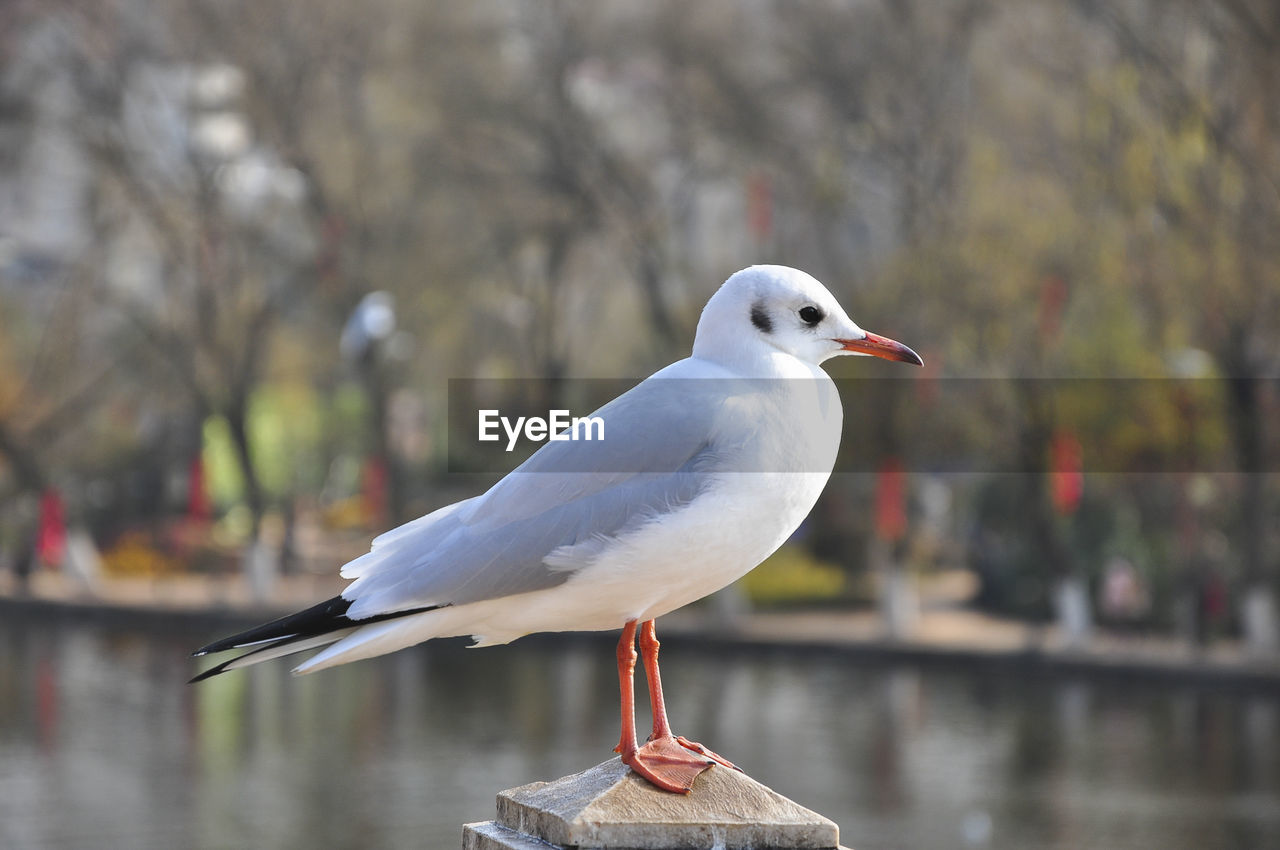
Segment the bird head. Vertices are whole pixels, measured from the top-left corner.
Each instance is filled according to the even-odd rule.
[[[813,277],[794,268],[772,265],[756,265],[733,274],[712,297],[704,309],[698,325],[693,350],[695,356],[724,363],[742,360],[754,352],[767,352],[771,347],[815,366],[837,355],[856,354],[921,365],[923,361],[913,350],[895,341],[864,330],[851,320],[831,293]]]

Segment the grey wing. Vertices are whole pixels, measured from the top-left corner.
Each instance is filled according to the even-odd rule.
[[[580,564],[558,563],[552,555],[557,549],[593,542],[603,546],[629,529],[691,502],[708,486],[712,474],[722,467],[727,450],[717,425],[730,392],[718,381],[649,379],[595,412],[606,422],[603,441],[551,441],[482,496],[452,505],[377,538],[371,553],[345,566],[342,575],[357,579],[342,595],[354,601],[347,614],[355,620],[386,612],[431,605],[461,604],[552,587],[565,582]]]

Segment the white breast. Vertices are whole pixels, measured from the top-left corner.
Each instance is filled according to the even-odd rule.
[[[721,589],[747,573],[779,547],[791,535],[810,510],[830,474],[818,473],[762,473],[732,475],[678,513],[648,526],[623,541],[604,558],[573,580],[591,588],[601,612],[614,621],[608,628],[630,619],[644,620],[657,617]]]
[[[827,376],[816,368],[807,368],[807,380],[782,380],[767,410],[756,407],[740,419],[749,446],[740,463],[742,471],[718,472],[707,490],[691,502],[610,541],[584,545],[583,553],[558,551],[558,558],[571,563],[581,554],[580,567],[566,583],[553,588],[441,609],[424,616],[415,639],[456,634],[475,634],[482,645],[506,642],[526,634],[543,631],[616,629],[628,621],[655,618],[719,590],[744,575],[775,551],[807,517],[828,479],[839,447],[842,413],[837,392]]]
[[[750,446],[738,462],[742,470],[718,473],[706,491],[689,504],[640,527],[603,547],[592,547],[592,558],[556,593],[560,598],[545,618],[532,609],[530,615],[547,621],[528,631],[556,628],[567,614],[579,629],[613,629],[632,619],[651,619],[708,595],[740,578],[776,550],[808,515],[829,477],[839,445],[842,414],[836,389],[825,374],[815,369],[816,380],[779,380],[766,409],[756,405],[741,418]],[[571,612],[563,610],[564,605],[582,606]]]

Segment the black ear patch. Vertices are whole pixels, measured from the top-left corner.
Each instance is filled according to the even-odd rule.
[[[773,323],[762,301],[758,301],[751,307],[750,317],[753,325],[762,332],[767,334],[773,332]]]

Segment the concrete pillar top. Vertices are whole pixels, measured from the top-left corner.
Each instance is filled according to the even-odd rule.
[[[464,827],[464,850],[489,850],[493,848],[543,846],[606,850],[761,850],[766,847],[793,850],[833,850],[839,846],[839,829],[832,821],[801,806],[737,771],[715,766],[700,775],[689,795],[679,795],[659,790],[630,771],[617,757],[583,772],[549,782],[537,782],[504,791],[497,796],[497,821]]]

